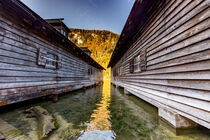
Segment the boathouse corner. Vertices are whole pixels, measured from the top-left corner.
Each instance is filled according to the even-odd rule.
[[[157,107],[160,118],[165,120],[176,128],[186,128],[193,127],[198,124],[207,128],[210,129],[210,28],[210,0],[198,0],[194,1],[188,0],[136,0],[122,32],[122,33],[110,60],[109,65],[112,69],[111,80],[112,84],[124,88],[125,92],[132,94],[149,103]]]
[[[56,95],[78,89],[84,88],[95,85],[103,81],[103,72],[104,68],[101,66],[72,42],[68,40],[68,35],[69,30],[66,25],[61,21],[64,19],[52,19],[44,20],[20,1],[18,0],[1,0],[0,3],[0,106],[3,106],[43,96],[52,95]]]

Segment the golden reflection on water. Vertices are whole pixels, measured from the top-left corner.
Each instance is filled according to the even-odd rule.
[[[110,75],[108,74],[104,74],[104,80],[102,92],[102,98],[99,104],[97,104],[98,107],[94,110],[91,116],[91,121],[85,125],[87,125],[87,127],[82,137],[80,137],[81,139],[85,138],[92,139],[110,139],[114,138],[114,132],[112,132],[111,128],[110,115],[109,117],[110,113],[109,107],[111,98],[111,90]]]
[[[90,122],[90,126],[87,127],[87,131],[91,131],[96,130],[104,131],[111,130],[111,126],[109,114],[110,114],[109,108],[111,97],[111,89],[110,80],[106,79],[107,80],[104,80],[102,96],[102,99],[100,103],[96,105],[98,106],[98,108],[94,110],[91,116],[92,120]]]

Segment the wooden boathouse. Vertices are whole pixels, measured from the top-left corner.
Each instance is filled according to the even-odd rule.
[[[210,129],[210,0],[136,0],[111,58],[109,65],[112,69],[112,75],[111,79],[113,84],[124,88],[125,92],[136,96],[157,107],[159,112],[159,116],[177,128],[186,128],[191,126],[194,122]]]
[[[103,79],[103,75],[102,70],[104,69],[89,56],[67,38],[68,30],[65,24],[60,24],[60,27],[64,27],[67,31],[63,34],[54,27],[48,23],[25,5],[18,0],[1,0],[0,3],[0,106],[1,106],[48,95],[54,95],[94,85],[102,81]],[[47,21],[52,23],[52,19]]]
[[[55,29],[68,38],[68,34],[70,33],[70,29],[65,25],[63,21],[65,19],[63,18],[60,18],[56,19],[46,19],[44,20],[48,22],[46,23],[48,23],[54,27]]]

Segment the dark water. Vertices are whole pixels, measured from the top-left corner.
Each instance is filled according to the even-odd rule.
[[[177,132],[178,136],[175,134],[175,130],[158,118],[158,113],[156,108],[134,96],[129,95],[129,96],[123,94],[123,90],[112,87],[109,80],[106,80],[103,85],[93,88],[85,90],[81,90],[59,97],[59,102],[54,103],[50,100],[43,100],[32,102],[28,105],[17,106],[16,109],[10,109],[0,114],[0,118],[6,121],[22,131],[33,140],[38,140],[37,136],[38,126],[36,118],[26,118],[27,114],[23,112],[29,107],[38,105],[45,108],[56,118],[59,125],[59,128],[53,132],[53,134],[49,136],[49,140],[72,140],[76,139],[87,140],[109,140],[113,139],[120,140],[139,140],[143,139],[154,140],[169,140],[173,139],[188,140],[209,140],[210,136],[206,129],[200,128],[198,130],[194,130]]]

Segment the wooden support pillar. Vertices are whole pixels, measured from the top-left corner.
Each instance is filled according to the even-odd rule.
[[[125,87],[124,90],[124,94],[129,95],[130,93]]]
[[[58,94],[53,94],[53,101],[56,102],[58,101]]]
[[[166,121],[167,123],[171,124],[174,128],[179,129],[196,128],[194,127],[199,126],[196,123],[188,119],[173,111],[168,108],[163,107],[159,107],[158,110],[159,117]]]

